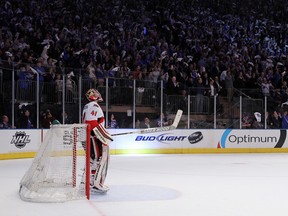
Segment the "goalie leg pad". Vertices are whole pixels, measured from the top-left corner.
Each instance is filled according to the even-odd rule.
[[[99,188],[104,188],[104,182],[107,175],[108,166],[109,158],[109,146],[104,144],[103,145],[103,149],[102,156],[99,162],[96,172],[94,180],[94,185],[92,186],[101,189]],[[106,185],[105,187],[107,187]]]
[[[90,185],[92,186],[94,185],[94,181],[97,168],[98,169],[100,158],[101,160],[102,150],[102,144],[95,136],[91,136],[91,147],[90,164]]]
[[[97,127],[93,128],[93,131],[96,137],[103,143],[108,144],[106,145],[111,144],[109,143],[114,140],[113,139],[112,137],[106,129],[102,124],[99,124]]]
[[[104,165],[101,178],[101,183],[104,183],[107,175],[108,167],[110,159],[110,152],[109,154],[110,150],[110,148],[108,145],[105,149],[105,151],[107,151],[105,154],[107,155],[106,162]]]
[[[91,141],[92,139],[91,145],[91,149],[90,153],[91,152],[90,156],[92,160],[98,161],[99,159],[102,155],[102,143],[99,139],[98,140],[96,136],[91,136]]]

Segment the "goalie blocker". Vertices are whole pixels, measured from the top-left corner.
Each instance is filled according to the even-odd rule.
[[[102,124],[97,125],[94,129],[93,127],[93,131],[96,137],[103,143],[107,145],[109,145],[112,140],[113,142],[113,138],[112,137],[106,129]]]

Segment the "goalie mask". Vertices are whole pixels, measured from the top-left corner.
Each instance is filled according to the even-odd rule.
[[[103,99],[101,95],[97,90],[93,89],[89,89],[86,93],[87,94],[85,94],[88,100],[90,101],[103,102]]]

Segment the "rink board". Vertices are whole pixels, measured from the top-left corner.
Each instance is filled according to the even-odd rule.
[[[171,131],[144,134],[134,134],[114,136],[114,141],[110,144],[111,154],[182,154],[205,153],[261,153],[288,152],[287,134],[287,130],[265,130],[213,129],[200,130],[190,129],[178,129]],[[0,159],[29,158],[34,156],[44,139],[47,130],[40,129],[26,130],[20,130],[15,129],[11,130],[0,130],[1,143],[0,146]],[[112,129],[108,130],[111,134],[130,132],[134,129]]]

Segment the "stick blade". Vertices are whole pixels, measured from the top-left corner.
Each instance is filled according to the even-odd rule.
[[[183,112],[183,111],[179,109],[178,111],[177,109],[177,112],[175,116],[174,123],[173,121],[172,127],[174,127],[176,129],[177,128],[182,116]]]

